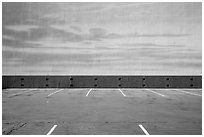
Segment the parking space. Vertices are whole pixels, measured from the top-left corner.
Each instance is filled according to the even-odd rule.
[[[171,134],[175,135],[178,134],[202,134],[202,98],[201,90],[187,90],[183,89],[182,91],[186,91],[190,93],[183,92],[179,89],[171,89],[167,90],[155,89],[97,89],[82,88],[84,89],[39,89],[3,90],[2,97],[2,122],[3,127],[2,134],[19,134],[23,135],[30,134],[39,134],[43,135],[48,134],[72,134],[70,135],[80,134],[117,135],[125,135],[156,134],[160,135]],[[198,94],[201,96],[194,95],[192,94]]]
[[[87,96],[90,97],[105,97],[105,98],[109,97],[113,98],[118,97],[123,97],[123,96],[120,91],[120,90],[116,88],[117,89],[91,89],[91,90]]]
[[[78,135],[136,135],[144,135],[143,131],[139,128],[138,123],[113,122],[77,122],[73,123],[67,122],[62,122],[64,123],[60,123],[60,124],[55,130],[52,134],[54,135],[58,135],[62,134],[67,135],[65,134]]]

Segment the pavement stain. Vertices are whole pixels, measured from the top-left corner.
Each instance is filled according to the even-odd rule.
[[[44,122],[37,122],[39,123],[34,123],[36,124],[34,125],[40,127],[38,126],[43,127],[44,127],[46,123]]]
[[[16,124],[12,124],[8,126],[8,127],[3,129],[2,132],[3,135],[9,135],[14,131],[19,129],[26,125],[28,123],[14,123]]]

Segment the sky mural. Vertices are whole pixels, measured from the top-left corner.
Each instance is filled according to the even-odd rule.
[[[152,75],[171,74],[181,75],[196,74],[202,74],[202,3],[107,3],[80,3],[2,3],[2,70],[3,75],[42,75],[91,74],[138,75]]]

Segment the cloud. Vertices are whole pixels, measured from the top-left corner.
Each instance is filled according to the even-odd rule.
[[[191,34],[178,34],[170,33],[172,34],[168,33],[164,33],[162,34],[139,34],[135,36],[140,37],[182,37],[191,36]]]
[[[99,28],[92,28],[88,30],[90,31],[90,32],[93,37],[104,37],[106,35],[107,31],[105,29]]]
[[[36,28],[34,29],[38,28],[38,26],[32,25],[7,25],[3,27],[6,27],[4,28],[12,31],[18,31],[22,32],[23,31],[27,32],[30,31],[30,30]]]
[[[3,29],[3,34],[5,35],[14,37],[16,40],[27,41],[36,41],[41,40],[45,38],[48,38],[61,39],[62,43],[64,41],[73,41],[77,42],[78,41],[82,41],[84,39],[81,35],[73,33],[74,32],[69,32],[57,29],[47,26],[41,26],[37,28],[35,28],[29,29],[31,30],[27,32],[23,31],[16,31],[4,28]]]
[[[2,39],[7,40],[15,40],[15,38],[11,36],[6,35],[2,35]]]
[[[81,33],[76,33],[59,29],[47,26],[40,26],[38,27],[28,26],[23,29],[21,28],[25,25],[21,25],[19,28],[19,26],[13,27],[15,26],[11,27],[5,26],[3,29],[3,35],[6,35],[8,40],[8,37],[12,37],[12,38],[16,39],[16,42],[21,41],[22,43],[28,41],[40,41],[44,39],[50,38],[54,40],[58,40],[58,42],[68,42],[66,41],[73,42],[78,42],[90,40],[97,41],[103,39],[101,38],[105,38],[106,32],[106,30],[105,29],[97,28],[91,28],[89,33],[83,34],[85,33],[79,34]],[[10,41],[9,41],[4,38],[3,43],[4,45],[8,45]],[[74,27],[75,30],[80,31],[80,29],[76,27]],[[13,40],[12,42],[14,42]],[[73,26],[72,27],[73,29]]]
[[[14,50],[18,49],[17,48],[21,49],[22,48],[35,48],[42,47],[42,45],[37,43],[30,43],[23,40],[12,39],[8,39],[4,37],[5,38],[2,38],[3,49],[7,49],[5,48],[10,47]]]
[[[59,11],[60,10],[56,3],[42,3],[34,2],[36,3],[24,2],[14,2],[8,3],[10,2],[5,2],[3,3],[2,4],[2,25],[17,25],[26,23],[29,20],[35,21],[39,21],[41,19],[42,15],[55,13]]]
[[[188,70],[184,73],[195,73],[200,74],[202,62],[201,47],[201,25],[199,21],[201,18],[201,4],[183,3],[150,3],[64,3],[3,3],[2,10],[2,51],[3,73],[11,73],[15,71],[24,74],[31,72],[34,74],[41,73],[48,73],[52,74],[63,73],[83,73],[88,74],[101,73],[101,74],[108,73],[117,74],[129,73],[133,74],[143,72],[149,73],[154,72],[160,73],[165,72],[169,74],[172,72],[182,73],[183,70]]]
[[[14,67],[15,66],[22,67],[27,67],[30,65],[36,65],[45,66],[49,67],[53,65],[56,66],[62,66],[66,67],[72,65],[72,66],[79,65],[87,66],[93,64],[99,66],[101,66],[120,61],[124,62],[123,57],[121,57],[116,54],[113,55],[114,51],[106,50],[96,50],[99,52],[87,50],[83,51],[79,50],[75,50],[75,52],[74,53],[72,49],[59,49],[55,48],[53,49],[49,48],[45,49],[44,48],[36,49],[33,50],[29,48],[23,48],[15,50],[15,51],[11,48],[7,48],[3,53],[3,63],[5,67],[8,66],[12,67],[12,63]],[[19,60],[16,63],[15,60]],[[119,51],[116,52],[119,53]]]
[[[78,32],[82,32],[81,28],[76,26],[70,26],[70,28]]]
[[[10,42],[11,45],[11,39],[9,42],[8,37],[13,38],[17,41],[15,42],[21,41],[22,43],[28,41],[41,41],[41,40],[49,38],[57,41],[62,43],[65,42],[73,42],[94,41],[101,41],[107,39],[114,39],[129,38],[133,37],[138,38],[142,37],[146,38],[150,37],[154,38],[155,37],[163,37],[167,38],[172,37],[186,37],[191,35],[189,34],[175,34],[171,33],[155,34],[140,34],[136,32],[135,33],[119,34],[110,32],[109,33],[107,29],[101,28],[90,28],[88,33],[86,33],[82,32],[81,28],[76,26],[68,26],[69,28],[68,30],[62,28],[64,27],[51,26],[47,26],[41,25],[42,26],[31,25],[27,25],[23,24],[25,25],[5,25],[3,28],[2,32],[4,36],[3,40],[3,44],[6,45]],[[4,38],[6,34],[7,38]],[[69,29],[71,30],[70,32]]]
[[[145,37],[149,38],[147,37],[153,37],[151,38],[158,37],[163,37],[167,38],[170,37],[168,38],[175,37],[184,37],[191,36],[191,34],[179,34],[169,33],[165,33],[157,34],[159,33],[151,34],[140,34],[136,32],[134,33],[123,34],[109,33],[110,34],[106,35],[106,38],[111,38],[109,39],[116,38],[114,39],[118,38],[122,38],[135,37],[139,37],[137,38],[141,37],[145,38]]]
[[[175,69],[179,70],[183,69],[184,73],[186,70],[187,72],[189,68],[190,69],[194,70],[193,69],[196,71],[197,70],[201,70],[202,65],[202,61],[188,60],[170,60],[168,61],[155,61],[154,63],[155,65],[160,66],[164,68],[169,68],[173,69],[177,68]]]

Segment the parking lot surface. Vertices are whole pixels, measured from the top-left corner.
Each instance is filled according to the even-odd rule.
[[[118,89],[98,89],[100,88],[92,89],[84,88],[82,89],[4,89],[2,92],[2,134],[13,135],[51,135],[114,135],[176,135],[202,135],[202,89],[128,89],[124,88]]]

